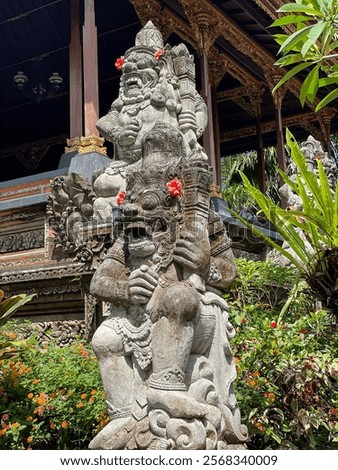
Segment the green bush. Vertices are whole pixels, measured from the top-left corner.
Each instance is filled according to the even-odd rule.
[[[295,271],[266,262],[255,262],[237,259],[239,276],[227,297],[231,312],[231,318],[238,331],[232,343],[238,375],[236,382],[236,394],[242,413],[243,422],[249,427],[250,440],[247,445],[249,449],[284,448],[315,449],[338,449],[338,425],[337,421],[338,399],[338,371],[337,326],[325,311],[315,308],[315,303],[305,289],[304,284],[298,284]],[[61,348],[52,343],[43,348],[31,337],[19,354],[0,361],[0,449],[86,449],[91,439],[107,422],[106,406],[96,359],[87,343],[80,340],[69,346]],[[0,340],[15,340],[17,332],[21,327],[7,324],[0,332]]]
[[[315,303],[302,284],[297,285],[297,277],[294,270],[278,266],[272,263],[247,261],[238,259],[238,278],[227,297],[232,321],[237,330],[237,334],[233,341],[233,349],[238,375],[235,386],[237,399],[241,408],[243,421],[249,428],[250,440],[247,447],[254,449],[280,448],[317,449],[338,448],[338,369],[337,326],[325,311],[315,308]],[[274,303],[276,289],[280,289],[283,294]]]
[[[71,345],[61,348],[52,343],[45,347],[40,346],[32,337],[25,344],[19,355],[0,361],[0,449],[85,449],[96,432],[107,423],[105,399],[100,380],[97,361],[89,346],[79,340]],[[0,339],[14,340],[16,336],[16,326],[7,324],[0,333]]]

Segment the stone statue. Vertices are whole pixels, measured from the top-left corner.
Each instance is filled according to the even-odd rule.
[[[94,205],[94,214],[99,217],[106,218],[111,216],[111,209],[116,203],[116,198],[118,193],[125,190],[125,179],[127,167],[136,163],[142,158],[142,145],[143,137],[155,124],[164,122],[168,125],[179,129],[182,133],[182,143],[185,156],[198,153],[201,159],[207,160],[204,150],[197,141],[207,126],[206,105],[196,90],[194,77],[195,73],[193,58],[183,44],[171,49],[168,45],[164,50],[162,36],[150,21],[138,34],[136,38],[136,46],[128,50],[123,58],[118,59],[117,66],[122,72],[119,95],[112,105],[109,113],[98,121],[97,126],[102,135],[109,141],[114,142],[115,152],[115,158],[103,174],[98,177],[94,183],[94,189],[98,197]]]
[[[98,359],[111,420],[90,443],[90,449],[211,449],[242,448],[247,438],[247,429],[242,424],[233,388],[236,372],[229,342],[235,333],[228,317],[228,309],[222,295],[235,276],[236,270],[230,243],[221,220],[212,209],[209,193],[211,174],[204,151],[197,141],[207,123],[205,105],[195,89],[193,61],[185,46],[163,48],[161,36],[150,21],[137,35],[135,47],[130,48],[120,61],[122,72],[120,92],[109,113],[98,121],[98,127],[104,136],[115,143],[115,158],[104,173],[95,180],[94,188],[98,196],[93,207],[102,217],[114,208],[114,242],[91,280],[91,294],[111,305],[111,313],[95,332],[92,342]]]

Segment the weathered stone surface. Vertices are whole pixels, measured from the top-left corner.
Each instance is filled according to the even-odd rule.
[[[109,113],[98,121],[98,127],[104,137],[115,144],[115,155],[110,165],[95,181],[93,187],[96,196],[92,199],[93,218],[103,221],[114,212],[112,245],[93,277],[90,291],[93,296],[110,304],[111,312],[94,334],[93,346],[98,358],[111,421],[91,442],[90,449],[206,449],[241,448],[247,437],[247,430],[241,423],[239,410],[233,389],[236,372],[229,342],[235,333],[229,319],[227,305],[222,295],[236,274],[231,245],[219,216],[213,211],[209,190],[211,175],[204,150],[197,141],[207,125],[205,104],[196,91],[193,58],[184,45],[164,47],[160,34],[150,22],[137,34],[136,43],[117,63],[122,72],[120,92]]]

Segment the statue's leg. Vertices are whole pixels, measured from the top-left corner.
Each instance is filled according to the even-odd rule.
[[[131,415],[133,401],[134,397],[133,384],[133,370],[131,357],[124,355],[122,337],[118,332],[115,324],[115,319],[107,319],[97,330],[93,336],[92,343],[94,351],[98,358],[101,377],[106,395],[109,413],[111,418],[110,423],[104,428],[100,432],[91,442],[89,446],[92,449],[118,449],[123,447],[129,433],[126,427]]]
[[[194,334],[193,320],[197,314],[199,306],[199,295],[194,287],[182,282],[171,285],[163,292],[159,308],[159,319],[154,327],[152,338],[153,362],[153,372],[150,378],[147,396],[148,402],[152,408],[159,408],[164,409],[174,416],[188,418],[206,415],[206,408],[188,395],[185,380],[185,371],[191,350]]]

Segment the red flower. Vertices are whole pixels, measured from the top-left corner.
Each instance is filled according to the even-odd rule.
[[[300,331],[300,333],[305,334],[303,335],[307,334],[307,330],[304,328],[303,327]]]
[[[126,196],[126,193],[124,192],[119,192],[117,196],[116,201],[117,205],[119,205],[123,204],[124,200]]]
[[[121,57],[117,59],[116,59],[115,63],[115,67],[119,70],[121,70],[124,63],[124,59],[125,58]]]
[[[244,324],[246,324],[246,320],[244,317],[242,320],[241,318],[241,323]]]
[[[169,181],[166,185],[168,191],[170,196],[173,197],[181,197],[182,193],[182,186],[180,182],[177,178],[172,179],[174,180]]]
[[[276,321],[272,321],[270,324],[271,329],[272,328],[276,328],[277,326],[277,322]]]
[[[154,56],[156,60],[160,60],[163,54],[164,54],[164,50],[162,49],[158,49],[154,54]]]

